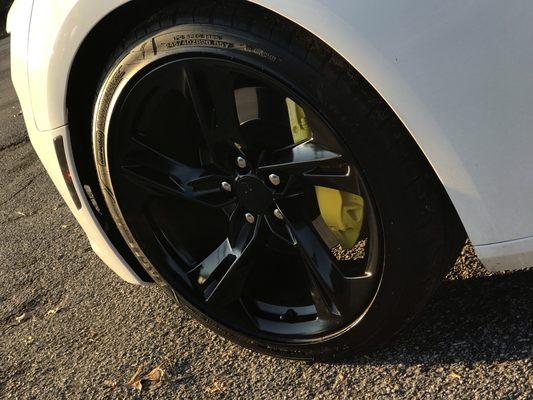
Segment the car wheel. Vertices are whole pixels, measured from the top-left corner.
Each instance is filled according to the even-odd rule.
[[[373,88],[333,50],[295,25],[250,4],[203,1],[159,11],[118,48],[104,74],[95,107],[93,133],[94,154],[101,188],[113,220],[140,263],[189,313],[216,332],[244,346],[273,355],[304,359],[328,359],[371,348],[388,340],[419,311],[455,259],[464,241],[464,232],[444,190],[404,126]]]

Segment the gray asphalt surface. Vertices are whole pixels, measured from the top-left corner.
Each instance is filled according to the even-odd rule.
[[[87,241],[44,171],[27,138],[19,106],[9,79],[8,40],[0,40],[0,398],[42,399],[65,398],[287,398],[533,398],[533,368],[532,357],[533,335],[533,270],[504,274],[488,274],[477,261],[470,248],[466,247],[454,268],[418,321],[386,348],[344,362],[327,364],[286,361],[252,353],[217,337],[185,314],[155,287],[136,287],[120,281],[92,252]],[[145,381],[141,392],[127,384],[136,371],[146,374],[157,367],[162,368],[152,374],[153,382]],[[159,382],[158,371],[165,371]]]

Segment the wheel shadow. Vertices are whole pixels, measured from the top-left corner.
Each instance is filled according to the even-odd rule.
[[[477,362],[506,361],[520,360],[530,358],[533,352],[533,269],[512,273],[445,281],[415,323],[402,332],[398,338],[382,349],[343,362],[350,364],[378,365],[397,364],[431,366],[437,364],[449,364],[459,362],[470,364]]]

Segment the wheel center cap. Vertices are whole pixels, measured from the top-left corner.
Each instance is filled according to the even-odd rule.
[[[273,201],[272,193],[260,178],[252,175],[238,178],[235,185],[236,189],[236,194],[239,201],[248,211],[255,213],[262,213],[268,210],[268,208],[272,205]]]

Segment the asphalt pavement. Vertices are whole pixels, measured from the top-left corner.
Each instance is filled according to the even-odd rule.
[[[8,39],[0,40],[0,398],[34,399],[77,398],[228,398],[278,399],[317,398],[428,398],[533,399],[533,270],[502,274],[487,274],[468,245],[453,269],[419,319],[396,340],[380,350],[338,363],[308,363],[276,359],[245,350],[215,335],[186,315],[154,286],[138,287],[123,282],[96,257],[84,235],[50,181],[28,141],[19,105],[10,81]]]

